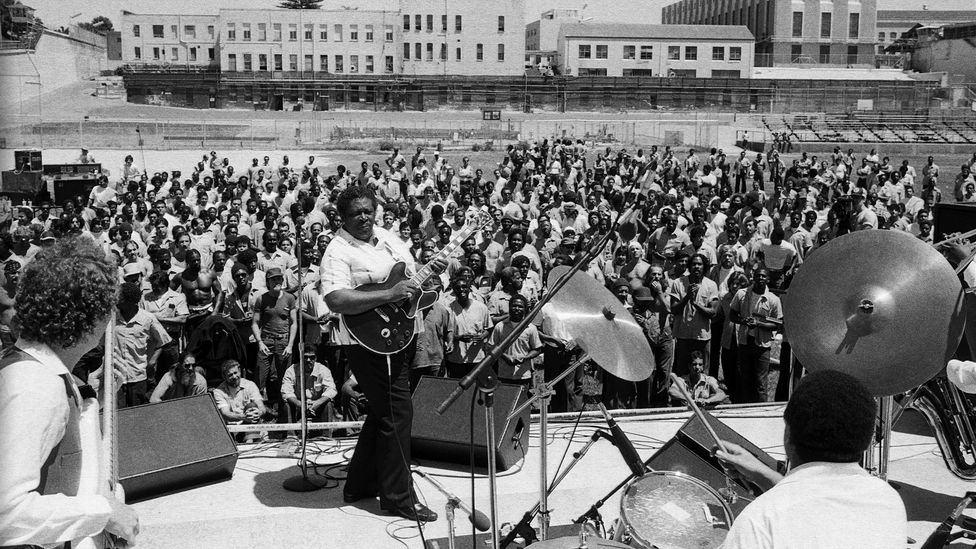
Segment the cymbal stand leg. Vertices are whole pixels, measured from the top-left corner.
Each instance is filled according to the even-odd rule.
[[[890,457],[890,441],[892,430],[892,413],[893,397],[889,396],[885,396],[879,398],[880,418],[880,422],[881,436],[878,467],[877,474],[880,479],[887,481],[888,471],[888,465]]]
[[[479,385],[478,389],[482,395],[485,411],[488,472],[490,507],[490,516],[492,549],[499,549],[499,542],[497,498],[497,467],[495,451],[497,438],[495,427],[494,408],[494,394],[497,383],[497,379],[492,375],[480,376],[478,381]]]
[[[535,396],[539,398],[540,415],[540,503],[538,515],[539,519],[539,541],[545,541],[548,537],[548,531],[550,519],[550,513],[548,505],[548,478],[547,469],[548,423],[548,405],[552,389],[545,383],[543,370],[534,374]]]

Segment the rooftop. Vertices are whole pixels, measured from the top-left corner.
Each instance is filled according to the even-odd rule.
[[[560,33],[567,37],[591,37],[625,39],[653,39],[664,38],[680,40],[754,40],[754,37],[746,26],[718,25],[663,25],[641,24],[585,23],[563,25]]]

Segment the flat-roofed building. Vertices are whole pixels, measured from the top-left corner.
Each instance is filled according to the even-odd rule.
[[[823,64],[843,66],[874,65],[877,0],[682,0],[662,8],[662,22],[666,24],[717,25],[746,25],[756,38],[756,66],[771,66],[793,64]]]
[[[626,76],[712,78],[750,78],[753,66],[754,50],[754,37],[745,26],[695,25],[660,25],[593,23],[562,24],[557,41],[557,64],[561,74],[577,76]]]
[[[219,66],[219,51],[218,15],[148,14],[138,14],[122,11],[120,33],[121,39],[122,63],[133,65],[151,65],[196,67]]]

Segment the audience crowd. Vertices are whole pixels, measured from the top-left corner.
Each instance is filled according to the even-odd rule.
[[[645,382],[626,382],[589,366],[602,383],[604,402],[613,407],[667,406],[680,403],[683,393],[670,386],[670,372],[680,375],[690,395],[704,405],[785,399],[792,379],[790,342],[781,340],[783,315],[780,297],[805,259],[835,237],[857,230],[903,230],[932,243],[932,205],[941,201],[976,202],[976,155],[958,171],[941,168],[931,156],[923,166],[894,162],[873,150],[864,157],[837,149],[827,159],[802,153],[786,161],[779,141],[764,153],[684,150],[653,146],[648,150],[592,149],[581,140],[555,138],[509,146],[494,165],[474,167],[463,154],[418,149],[406,156],[396,149],[381,163],[327,167],[311,155],[306,162],[267,156],[238,167],[211,151],[193,166],[167,166],[167,171],[146,173],[127,155],[119,168],[101,176],[89,195],[73,197],[54,209],[50,203],[19,208],[0,237],[0,341],[9,347],[18,333],[11,302],[21,269],[41,249],[65,234],[89,236],[117,260],[122,283],[114,331],[114,368],[121,383],[120,406],[130,406],[213,391],[218,407],[229,424],[295,420],[301,403],[298,357],[303,357],[306,407],[311,419],[359,419],[367,406],[347,365],[342,343],[350,340],[339,317],[330,312],[320,291],[319,267],[341,222],[334,204],[340,191],[351,185],[369,186],[377,200],[376,225],[407,242],[419,266],[450,247],[448,270],[423,284],[441,297],[424,315],[413,363],[413,385],[424,375],[461,377],[517,324],[547,290],[547,274],[554,266],[572,263],[590,244],[612,232],[607,246],[584,269],[631,309],[653,349]],[[502,357],[497,367],[502,381],[529,384],[535,371],[552,380],[582,353],[551,307],[547,305]],[[579,411],[583,406],[584,366],[557,385],[552,411]],[[97,349],[75,369],[83,378],[100,367],[103,350]],[[771,357],[779,347],[780,373],[775,395],[767,383]],[[636,200],[639,215],[614,229],[618,215]],[[948,177],[954,196],[943,197],[938,184]],[[471,235],[458,243],[461,230]]]

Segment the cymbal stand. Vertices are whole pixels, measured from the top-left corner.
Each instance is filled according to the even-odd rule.
[[[884,396],[879,398],[879,419],[881,435],[877,476],[883,480],[888,481],[888,467],[890,456],[890,442],[892,431],[893,396]]]
[[[484,404],[486,428],[486,440],[489,489],[490,511],[489,515],[491,526],[491,549],[499,549],[499,537],[497,515],[497,466],[495,452],[497,437],[494,414],[494,394],[497,387],[497,378],[492,370],[486,369],[477,379],[478,390]]]
[[[591,358],[584,352],[579,359],[569,366],[555,378],[547,383],[543,381],[537,382],[533,390],[533,396],[515,409],[508,417],[509,421],[517,417],[524,410],[538,401],[540,409],[540,499],[533,514],[539,514],[539,540],[548,540],[548,531],[550,520],[548,502],[548,496],[551,491],[548,482],[547,459],[548,433],[548,405],[555,386],[571,374],[579,367]],[[541,378],[537,377],[537,381]]]

